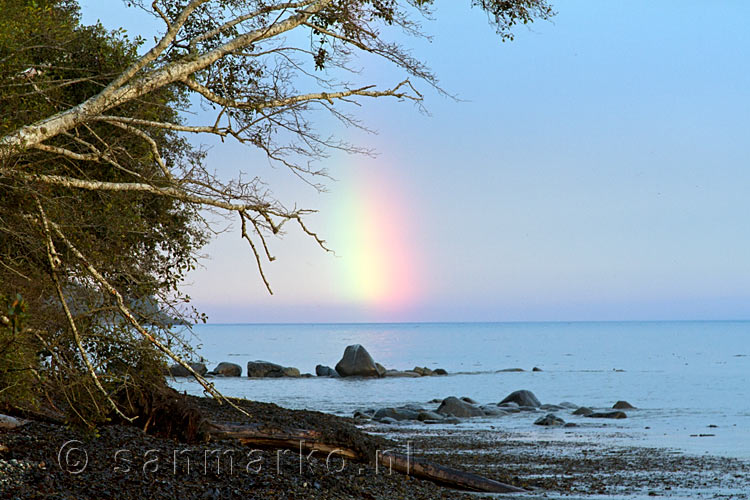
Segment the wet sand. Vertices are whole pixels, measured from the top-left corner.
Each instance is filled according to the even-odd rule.
[[[750,463],[736,459],[704,455],[694,456],[669,450],[634,446],[612,446],[605,443],[574,439],[564,441],[555,439],[530,441],[525,437],[497,430],[445,429],[440,430],[388,427],[370,427],[370,431],[399,441],[408,441],[415,454],[448,465],[528,488],[534,492],[533,496],[558,496],[595,499],[600,496],[635,499],[648,497],[750,499]]]

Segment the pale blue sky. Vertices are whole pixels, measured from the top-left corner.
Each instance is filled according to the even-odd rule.
[[[481,14],[466,2],[438,2],[437,21],[424,24],[434,41],[414,43],[415,53],[430,64],[447,90],[462,97],[463,103],[446,99],[424,87],[430,116],[422,115],[410,104],[383,102],[365,105],[359,115],[380,134],[367,135],[321,120],[321,127],[381,153],[375,160],[334,155],[327,164],[337,180],[320,196],[284,171],[275,171],[237,145],[215,145],[209,157],[212,166],[229,176],[238,169],[263,173],[282,196],[322,211],[310,220],[339,252],[338,258],[324,253],[294,231],[273,247],[279,259],[267,267],[276,295],[266,295],[247,249],[234,231],[221,236],[207,248],[205,268],[192,275],[190,293],[213,322],[268,321],[429,321],[647,319],[750,319],[750,171],[750,29],[750,2],[644,1],[566,1],[552,1],[558,13],[552,22],[518,28],[515,42],[501,44]],[[354,255],[342,252],[352,228],[340,221],[361,192],[361,178],[372,176],[396,186],[400,218],[391,221],[399,246],[383,240],[383,252],[408,246],[408,262],[414,266],[418,292],[398,307],[385,308],[352,292]],[[148,22],[117,0],[81,0],[85,22],[100,18],[108,28],[119,23],[132,31],[148,29]],[[400,75],[379,64],[364,75],[385,86],[399,80]],[[386,188],[379,200],[390,200],[391,190]]]

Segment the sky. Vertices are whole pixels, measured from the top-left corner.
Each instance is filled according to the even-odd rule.
[[[442,87],[460,99],[448,99],[422,84],[428,115],[408,103],[381,100],[366,103],[356,114],[378,134],[368,134],[322,119],[321,129],[379,153],[373,158],[335,153],[321,163],[335,179],[320,194],[283,169],[275,168],[243,146],[202,139],[210,149],[207,165],[227,177],[242,172],[261,175],[287,204],[319,210],[307,223],[324,237],[336,254],[324,252],[296,229],[270,244],[277,260],[265,266],[274,294],[269,296],[260,279],[251,252],[239,237],[238,226],[221,223],[226,230],[206,246],[202,267],[190,275],[186,290],[212,323],[263,322],[517,321],[750,319],[750,31],[746,30],[750,1],[551,1],[558,13],[553,20],[515,29],[516,40],[502,44],[484,15],[466,2],[438,1],[435,20],[423,24],[432,41],[401,39],[438,74]],[[162,27],[117,0],[80,0],[84,20],[151,36]],[[363,59],[363,77],[387,87],[404,77],[384,64]]]

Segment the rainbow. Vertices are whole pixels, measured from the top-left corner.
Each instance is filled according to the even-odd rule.
[[[342,260],[340,268],[345,285],[346,299],[382,311],[397,311],[405,309],[412,305],[419,296],[421,279],[420,254],[412,238],[414,232],[410,226],[413,214],[410,200],[405,194],[399,178],[392,169],[379,167],[363,162],[349,167],[353,174],[334,188],[343,195],[340,206],[337,210],[336,253]]]

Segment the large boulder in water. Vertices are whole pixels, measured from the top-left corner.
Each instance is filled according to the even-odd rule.
[[[247,376],[253,378],[269,378],[292,377],[300,377],[300,373],[298,369],[293,367],[284,367],[280,365],[266,361],[257,360],[247,362]]]
[[[240,365],[234,363],[226,362],[220,362],[214,369],[211,373],[217,375],[228,377],[240,377],[242,373],[242,369]]]
[[[179,364],[174,364],[169,367],[169,374],[174,377],[187,377],[192,375],[186,368]],[[196,372],[200,375],[205,375],[208,371],[204,363],[191,362],[187,364]]]
[[[283,367],[280,365],[266,361],[257,360],[247,362],[247,376],[252,378],[273,377],[283,377]]]
[[[437,410],[437,413],[455,417],[469,417],[484,416],[485,414],[482,409],[455,397],[449,397],[444,399]]]
[[[382,373],[371,356],[363,346],[357,344],[346,347],[342,358],[335,367],[336,372],[343,377],[355,376],[370,377],[379,377],[384,375],[384,370]]]
[[[513,392],[500,402],[499,405],[503,405],[505,403],[512,402],[517,404],[521,407],[531,407],[538,408],[542,405],[540,402],[532,392],[527,390],[519,390]]]

